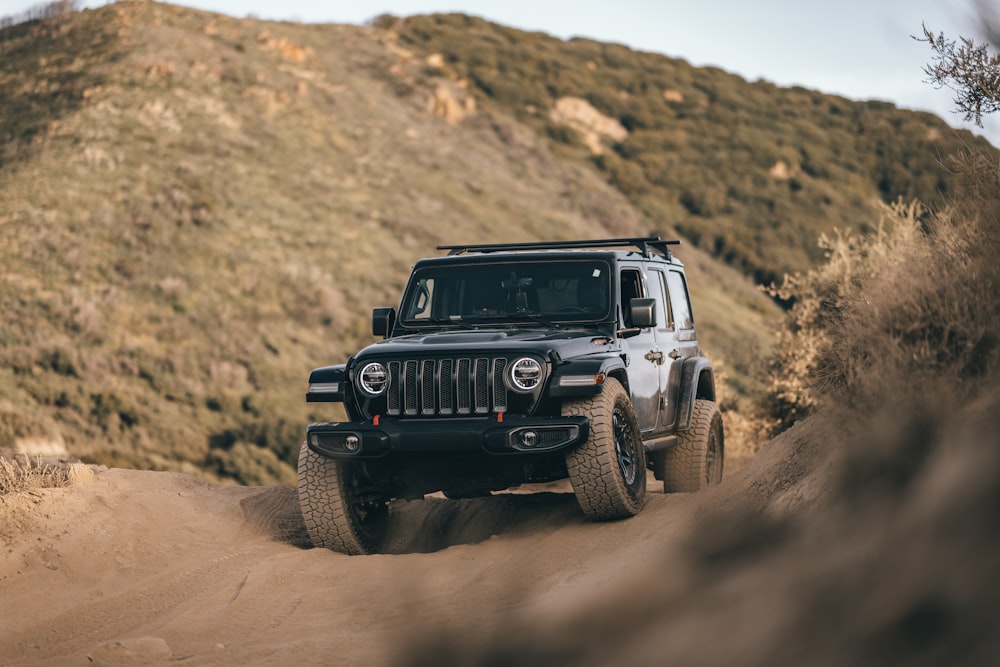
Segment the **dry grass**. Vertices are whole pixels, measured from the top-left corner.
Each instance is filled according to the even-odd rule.
[[[911,215],[897,215],[893,233],[874,247],[882,253],[874,267],[845,298],[838,333],[841,343],[828,347],[818,361],[820,387],[841,404],[860,409],[885,402],[886,398],[951,397],[963,403],[974,398],[995,376],[1000,360],[1000,306],[996,288],[1000,281],[1000,263],[996,262],[1000,245],[1000,184],[996,159],[977,156],[958,165],[975,185],[973,192],[959,203],[932,216],[924,225],[917,225]]]
[[[828,263],[809,273],[790,278],[773,294],[793,301],[789,326],[782,334],[777,358],[771,378],[778,413],[786,422],[826,403],[865,415],[885,404],[923,400],[932,395],[938,402],[971,400],[995,376],[1000,360],[1000,307],[995,287],[1000,283],[1000,265],[996,260],[1000,240],[997,169],[996,159],[972,154],[955,167],[967,174],[972,194],[944,210],[926,214],[918,203],[885,206],[880,226],[870,235],[840,234],[826,240]]]
[[[34,489],[66,486],[69,482],[70,476],[67,467],[44,463],[38,458],[33,459],[24,455],[0,456],[0,495],[23,492]]]
[[[880,225],[869,235],[838,233],[823,240],[829,260],[816,270],[788,278],[771,293],[792,302],[788,327],[781,332],[771,376],[774,416],[781,427],[823,405],[838,405],[858,414],[868,414],[887,404],[921,403],[932,397],[939,403],[971,401],[995,376],[1000,360],[1000,307],[995,290],[1000,281],[1000,266],[995,259],[1000,248],[1000,187],[996,158],[972,153],[954,164],[970,183],[970,194],[946,209],[927,214],[917,202],[885,207]]]

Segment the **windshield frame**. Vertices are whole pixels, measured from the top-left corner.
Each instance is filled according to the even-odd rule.
[[[615,321],[613,265],[609,259],[594,256],[554,257],[514,259],[507,257],[493,261],[476,260],[461,262],[432,262],[416,265],[409,279],[399,306],[396,326],[405,330],[417,330],[451,328],[472,328],[549,327],[566,328],[593,327]],[[485,290],[491,289],[497,294],[504,290],[508,299],[520,300],[522,308],[484,309],[478,313],[470,311],[449,313],[444,317],[441,312],[430,311],[426,317],[406,317],[414,300],[420,298],[420,291],[430,277],[439,282],[452,277],[456,282],[437,289],[469,289],[468,277],[479,273],[483,279],[476,285]],[[572,289],[572,298],[567,294],[565,308],[570,306],[569,300],[577,304],[577,284],[588,275],[599,282],[605,296],[603,310],[583,312],[575,308],[560,313],[528,302],[517,294],[535,290],[538,300],[547,295],[550,303],[554,297],[554,280],[566,280],[565,292]],[[432,300],[420,312],[435,307],[434,296],[425,287],[425,297]],[[566,278],[556,278],[561,268],[566,268]],[[502,278],[502,289],[493,284]],[[455,299],[470,300],[464,293]],[[463,280],[466,284],[459,288],[456,283]]]

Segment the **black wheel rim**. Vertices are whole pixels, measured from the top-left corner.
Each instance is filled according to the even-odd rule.
[[[350,465],[346,472],[348,486],[353,490],[352,497],[348,505],[351,520],[360,537],[369,544],[374,546],[380,543],[385,532],[388,520],[388,504],[387,500],[371,490],[370,483],[367,478],[357,466]]]
[[[388,509],[385,504],[363,503],[358,502],[351,505],[350,510],[353,521],[361,537],[370,544],[378,544],[382,539],[387,521]]]
[[[628,421],[622,411],[616,407],[613,413],[613,423],[614,441],[617,461],[624,481],[630,487],[636,483],[638,476],[638,467],[637,454],[635,450],[635,442]]]

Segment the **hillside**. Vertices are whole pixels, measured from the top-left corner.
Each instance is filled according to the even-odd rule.
[[[448,39],[461,17],[382,19],[373,27],[306,25],[244,20],[150,2],[126,2],[6,28],[0,37],[0,309],[0,446],[74,455],[109,465],[178,471],[247,483],[289,482],[304,423],[337,416],[303,403],[304,382],[310,367],[340,361],[368,340],[370,308],[395,303],[410,264],[440,243],[579,238],[681,232],[692,242],[678,252],[690,268],[701,337],[726,379],[725,407],[733,414],[762,395],[759,373],[779,311],[739,270],[765,277],[808,265],[819,231],[835,223],[870,227],[878,222],[873,199],[896,196],[871,169],[893,163],[885,151],[906,151],[905,173],[924,174],[897,194],[926,195],[929,182],[950,193],[960,187],[939,171],[943,156],[961,139],[938,119],[871,104],[855,104],[800,90],[786,91],[611,45],[557,40],[469,20],[485,44],[499,43],[556,55],[552,71],[587,79],[611,70],[623,81],[643,81],[629,61],[661,77],[675,71],[680,100],[642,82],[672,115],[618,113],[600,102],[600,90],[545,85],[519,51],[483,49],[514,89],[552,88],[549,98],[531,98],[534,110],[507,101],[485,71],[467,68],[467,40]],[[727,153],[748,182],[726,184],[728,213],[696,213],[677,198],[672,174],[711,183],[733,175],[719,167]],[[852,144],[822,128],[845,115],[880,127],[897,121],[906,134],[878,133],[875,144]],[[731,123],[720,108],[737,112],[768,150],[721,131]],[[684,170],[654,175],[646,167],[654,149],[661,160],[684,159]],[[675,141],[692,146],[698,160],[652,136],[669,119]],[[720,80],[729,86],[725,103],[703,105],[694,90],[722,93]],[[666,189],[631,187],[625,173],[664,181]],[[599,128],[596,158],[576,127]],[[802,116],[797,123],[769,119],[791,108]],[[568,94],[588,98],[588,106],[557,103]],[[565,113],[550,122],[546,104]],[[797,134],[768,135],[795,126]],[[774,210],[758,219],[759,205]]]

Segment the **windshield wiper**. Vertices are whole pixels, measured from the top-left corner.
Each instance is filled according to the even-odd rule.
[[[563,328],[580,326],[578,323],[561,322],[556,322],[548,319],[536,313],[521,312],[523,313],[515,313],[492,315],[486,315],[475,319],[487,321],[491,323],[503,321],[503,323],[514,325],[527,321],[536,322],[548,327],[555,328]]]
[[[461,319],[455,319],[447,317],[439,317],[435,318],[427,318],[416,320],[410,320],[403,323],[407,326],[418,326],[426,324],[439,325],[453,325],[467,329],[475,329],[475,326]]]
[[[549,327],[558,328],[565,326],[565,323],[559,323],[551,321],[537,314],[531,313],[516,313],[515,318],[527,319],[531,321],[537,322]]]

